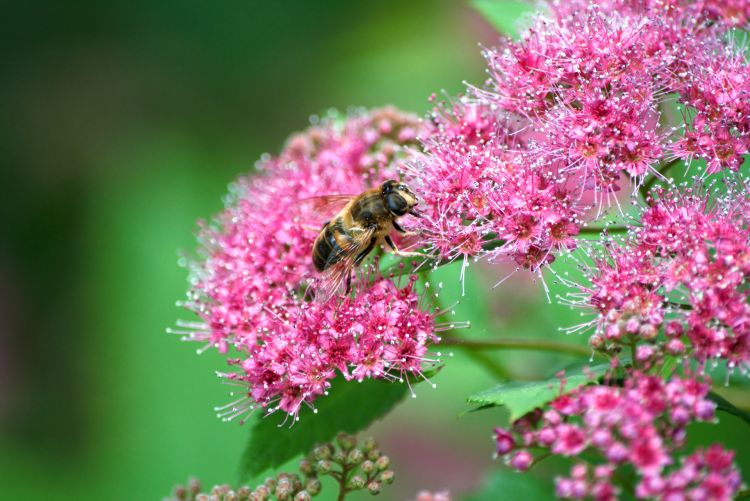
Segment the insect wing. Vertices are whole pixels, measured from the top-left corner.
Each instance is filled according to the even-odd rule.
[[[315,290],[315,301],[322,303],[326,302],[341,291],[343,285],[351,274],[355,266],[355,262],[360,253],[366,250],[370,244],[375,233],[375,228],[364,229],[360,228],[352,228],[348,233],[350,237],[348,242],[343,244],[339,243],[341,249],[338,254],[340,257],[337,262],[326,269],[321,280]]]
[[[302,219],[311,222],[318,223],[329,220],[349,203],[357,195],[330,195],[328,196],[321,196],[311,197],[300,200],[297,206],[299,214],[301,215]]]

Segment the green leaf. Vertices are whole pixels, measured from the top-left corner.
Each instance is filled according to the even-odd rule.
[[[515,0],[472,0],[472,6],[494,27],[502,33],[513,36],[518,36],[517,24],[520,17],[535,10],[530,4]]]
[[[291,426],[291,418],[285,423],[286,414],[280,411],[266,417],[259,416],[255,421],[250,433],[250,438],[243,455],[240,473],[241,480],[255,477],[266,470],[280,466],[297,456],[308,452],[317,444],[329,441],[340,431],[355,433],[367,428],[370,424],[386,415],[407,394],[408,388],[407,384],[391,383],[380,380],[367,379],[360,383],[356,381],[346,381],[342,378],[337,378],[332,383],[329,394],[316,400],[317,414],[305,406],[300,413],[298,421]],[[426,377],[431,377],[439,371],[440,367],[425,372]]]
[[[463,498],[463,501],[492,501],[501,500],[550,501],[555,499],[554,488],[550,482],[528,473],[520,473],[503,468],[491,474],[481,490]]]
[[[738,408],[730,402],[723,397],[718,394],[714,392],[709,392],[708,398],[717,404],[717,409],[728,413],[737,417],[750,424],[750,414]]]
[[[506,406],[510,413],[510,420],[514,421],[536,408],[541,407],[554,399],[560,394],[560,381],[556,376],[543,381],[523,382],[514,381],[503,383],[490,389],[468,397],[468,403],[479,405],[481,409],[495,406]],[[565,392],[570,391],[579,387],[593,382],[606,373],[610,366],[606,363],[587,368],[582,368],[566,373],[566,378]]]

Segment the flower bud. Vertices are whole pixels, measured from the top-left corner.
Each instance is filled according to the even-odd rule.
[[[554,442],[556,438],[556,434],[552,428],[544,428],[540,430],[537,437],[540,444],[544,446],[550,446]]]
[[[498,455],[504,455],[508,453],[513,449],[515,445],[515,441],[512,434],[506,430],[502,428],[496,427],[494,431],[495,438],[496,444],[496,451]]]
[[[363,441],[362,448],[363,452],[367,453],[377,448],[377,444],[374,438],[372,437],[368,437]]]
[[[685,352],[685,346],[683,342],[679,339],[672,339],[666,343],[666,350],[669,354],[674,355],[679,355]]]
[[[277,484],[274,490],[274,494],[277,498],[282,499],[287,499],[292,495],[294,490],[292,481],[289,477],[280,475],[278,479]]]
[[[300,472],[306,476],[310,476],[314,475],[314,470],[313,465],[310,461],[306,459],[302,459],[299,464],[299,468]]]
[[[628,451],[626,447],[619,442],[614,443],[607,449],[606,454],[607,459],[616,464],[621,463],[627,459],[628,455]]]
[[[640,337],[646,340],[650,340],[655,338],[657,336],[658,332],[657,328],[652,324],[644,324],[640,326],[639,333]]]
[[[513,455],[509,463],[511,467],[515,469],[520,471],[524,471],[528,469],[533,462],[533,457],[528,451],[522,450]]]
[[[368,484],[367,488],[370,494],[372,495],[376,495],[380,493],[381,489],[381,484],[376,481],[372,481]]]
[[[356,437],[343,432],[341,432],[336,436],[336,441],[340,448],[345,451],[349,451],[355,447],[357,443]]]
[[[364,477],[360,475],[353,475],[349,480],[347,487],[352,490],[356,490],[364,488],[366,481]]]
[[[644,362],[649,361],[653,357],[655,352],[653,347],[649,345],[639,345],[636,350],[636,360],[640,362]]]
[[[630,334],[635,334],[639,329],[640,325],[640,321],[639,319],[635,317],[630,317],[625,324],[625,331]]]
[[[181,486],[177,486],[174,490],[174,495],[177,500],[181,501],[187,499],[187,488],[184,486],[179,485]]]
[[[247,486],[243,486],[237,489],[237,494],[240,501],[243,501],[249,499],[251,492],[249,487]]]
[[[679,425],[685,425],[690,422],[691,416],[689,411],[683,407],[679,406],[681,407],[676,407],[671,410],[671,420],[674,424]]]
[[[699,400],[695,405],[695,411],[696,417],[700,420],[705,421],[709,421],[714,419],[716,405],[712,402],[707,400]]]
[[[683,332],[683,327],[681,323],[677,321],[670,321],[665,327],[665,333],[668,337],[673,338],[677,338],[681,336]]]
[[[390,465],[390,460],[388,456],[382,455],[377,459],[375,463],[377,468],[382,471],[383,470],[387,469]]]
[[[367,459],[371,460],[372,461],[377,461],[377,460],[382,454],[380,450],[376,448],[371,450],[367,453]]]
[[[361,466],[361,470],[368,475],[374,472],[376,469],[375,463],[369,460],[365,460],[362,464]]]
[[[317,495],[321,490],[321,483],[318,479],[310,479],[306,482],[305,486],[305,490],[313,496]]]
[[[344,451],[338,450],[333,454],[332,459],[335,463],[343,465],[345,462],[347,458],[346,454]]]
[[[393,482],[395,478],[395,473],[391,470],[385,470],[379,475],[379,479],[381,483],[388,485],[392,483],[394,483]]]
[[[270,496],[270,490],[266,485],[262,485],[257,487],[253,493],[253,501],[267,501]]]
[[[329,459],[331,456],[331,449],[329,445],[322,445],[316,447],[313,451],[313,455],[314,459],[319,460]]]
[[[191,478],[188,482],[188,488],[189,490],[193,495],[197,495],[201,490],[201,485],[199,481],[195,478]]]
[[[605,329],[604,334],[607,339],[611,340],[615,340],[621,338],[621,330],[619,324],[609,324]]]
[[[319,460],[315,465],[315,469],[319,474],[323,474],[324,475],[330,472],[332,468],[332,462],[328,460]]]
[[[210,498],[207,494],[202,493],[195,496],[195,501],[211,501]]]
[[[302,490],[297,493],[294,497],[294,501],[311,501],[312,498],[310,494],[304,490]]]
[[[349,453],[347,460],[348,465],[356,465],[362,463],[365,458],[364,453],[358,448],[353,448]]]

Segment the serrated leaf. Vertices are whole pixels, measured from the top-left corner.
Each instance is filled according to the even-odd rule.
[[[463,498],[463,501],[492,501],[501,500],[550,501],[555,499],[554,488],[550,482],[528,473],[520,473],[503,468],[493,473],[489,476],[482,489]]]
[[[720,395],[712,391],[708,393],[708,398],[717,404],[717,409],[735,416],[750,424],[750,414],[738,408],[733,404],[729,401]]]
[[[542,381],[522,382],[515,381],[503,383],[492,388],[468,397],[468,402],[486,408],[493,406],[504,406],[508,408],[512,422],[538,407],[542,407],[558,396],[560,392],[560,381],[556,376]],[[565,376],[566,382],[564,390],[569,391],[590,383],[606,373],[610,366],[606,363],[592,367],[579,369],[571,372],[567,372]]]
[[[518,35],[518,20],[525,14],[533,12],[533,7],[526,3],[515,0],[472,0],[472,6],[495,28],[502,33],[513,36]]]
[[[386,415],[408,392],[407,384],[392,383],[379,380],[366,379],[362,382],[346,381],[342,378],[337,378],[332,383],[329,394],[315,401],[317,414],[306,407],[299,413],[299,420],[291,426],[291,418],[284,424],[286,413],[280,412],[256,419],[250,433],[250,438],[243,455],[240,473],[241,480],[252,478],[267,470],[280,466],[299,455],[308,452],[317,444],[329,441],[340,431],[355,433],[367,428],[370,424]],[[441,367],[425,371],[425,377],[431,377],[437,373]]]

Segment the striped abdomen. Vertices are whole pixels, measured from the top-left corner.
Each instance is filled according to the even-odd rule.
[[[315,241],[313,247],[313,262],[317,271],[322,272],[339,261],[344,255],[342,247],[338,242],[344,243],[344,240],[349,238],[342,226],[340,218],[335,220],[325,224],[325,225]]]

